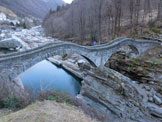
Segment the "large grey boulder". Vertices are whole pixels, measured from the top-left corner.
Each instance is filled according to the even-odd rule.
[[[1,80],[0,83],[0,92],[1,90],[0,98],[3,100],[5,100],[9,98],[16,98],[14,97],[22,99],[20,98],[24,98],[23,99],[28,96],[28,94],[24,87],[24,86],[20,78],[18,77],[15,79],[11,80],[11,82],[5,81],[5,82]]]
[[[14,50],[22,47],[22,45],[18,40],[11,38],[7,39],[5,39],[1,41],[0,42],[0,48],[7,49],[14,49]]]
[[[11,81],[10,84],[9,84],[12,89],[14,95],[21,98],[25,98],[26,94],[27,96],[28,94],[25,90],[24,86],[21,79],[19,78],[21,77],[17,77],[17,78]]]

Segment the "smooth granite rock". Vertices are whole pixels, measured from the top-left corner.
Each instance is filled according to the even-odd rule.
[[[22,44],[18,41],[13,38],[8,38],[10,39],[5,39],[0,41],[0,48],[9,49],[15,49],[23,47],[22,46]]]

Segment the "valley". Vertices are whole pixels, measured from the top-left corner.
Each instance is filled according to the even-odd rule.
[[[135,0],[132,4],[134,8],[132,22],[129,13],[131,11],[130,7],[132,0],[107,0],[93,0],[74,0],[71,4],[67,4],[60,0],[41,0],[37,1],[29,0],[25,1],[17,0],[0,0],[0,122],[64,122],[136,122],[162,122],[162,23],[161,14],[162,6],[156,6],[162,4],[160,0],[153,1],[150,8],[149,0],[139,0]],[[136,5],[140,1],[140,10]]]

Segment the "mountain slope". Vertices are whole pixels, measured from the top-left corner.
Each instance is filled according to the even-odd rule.
[[[136,27],[142,25],[142,26],[147,25],[148,21],[157,18],[157,8],[159,1],[160,0],[151,0],[153,1],[147,0],[75,0],[68,6],[64,7],[58,11],[47,14],[43,22],[43,26],[45,29],[46,34],[50,36],[54,36],[62,40],[77,41],[77,43],[82,43],[81,40],[88,41],[90,41],[87,43],[92,43],[92,41],[96,41],[99,43],[114,38],[114,36],[126,36],[130,34],[123,34],[123,32],[131,27]]]
[[[53,10],[57,8],[57,6],[59,6],[65,4],[62,0],[0,0],[0,5],[10,9],[16,13],[20,16],[24,16],[29,15],[39,18],[43,18],[46,13],[51,9],[53,9]]]
[[[3,13],[10,17],[17,18],[17,16],[14,12],[9,9],[6,8],[2,6],[0,6],[0,13]]]

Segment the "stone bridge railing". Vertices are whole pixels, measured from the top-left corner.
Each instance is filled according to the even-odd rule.
[[[159,42],[152,41],[146,40],[136,40],[125,38],[119,38],[117,39],[105,44],[93,46],[81,46],[73,43],[65,42],[60,42],[47,44],[43,46],[38,47],[34,49],[28,50],[23,52],[19,52],[11,54],[0,56],[0,80],[10,80],[16,78],[19,74],[23,72],[35,64],[50,57],[55,55],[74,54],[78,54],[83,56],[90,60],[97,66],[104,65],[111,56],[113,54],[118,51],[120,47],[127,45],[131,47],[132,47],[138,51],[139,55],[147,51],[148,50],[161,45]]]

